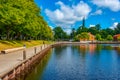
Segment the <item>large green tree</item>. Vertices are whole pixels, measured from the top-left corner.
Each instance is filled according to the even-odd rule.
[[[57,27],[56,27],[53,29],[54,33],[54,38],[58,40],[62,39],[63,37],[63,33],[64,33],[63,29],[59,26]]]
[[[96,27],[91,27],[88,29],[88,33],[89,32],[94,35],[96,35],[98,32],[99,34],[99,32]]]
[[[83,32],[87,32],[88,30],[89,29],[83,26],[81,26],[77,29],[76,34],[81,34]]]
[[[82,32],[82,33],[77,35],[79,39],[87,40],[86,39],[88,40],[89,38],[89,36],[87,32]]]
[[[0,0],[0,30],[1,32],[0,36],[6,36],[8,40],[9,39],[51,39],[53,34],[52,31],[46,22],[42,17],[40,14],[40,8],[38,8],[36,4],[35,5],[34,0]]]
[[[113,39],[112,35],[108,35],[107,38],[107,40],[112,41]]]
[[[102,40],[101,35],[100,34],[96,34],[95,37],[95,39],[99,41]]]

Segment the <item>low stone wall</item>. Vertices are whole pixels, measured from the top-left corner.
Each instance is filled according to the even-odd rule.
[[[3,74],[1,75],[0,76],[1,79],[4,80],[12,80],[16,78],[17,76],[18,75],[23,73],[21,72],[23,72],[32,68],[32,67],[36,62],[38,59],[42,59],[42,58],[46,53],[45,52],[49,50],[52,46],[53,45],[46,45],[46,44],[42,46],[37,46],[30,48],[33,49],[34,55],[29,58],[26,58],[26,53],[27,53],[25,49],[23,52],[23,61],[15,65]]]

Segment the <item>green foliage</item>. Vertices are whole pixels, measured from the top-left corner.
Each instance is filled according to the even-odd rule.
[[[115,32],[116,34],[120,34],[120,24],[119,22],[116,28],[115,27]]]
[[[96,27],[91,27],[88,29],[88,33],[89,32],[94,35],[96,35],[97,32],[98,34],[98,31]]]
[[[108,33],[108,34],[113,36],[114,34],[115,36],[115,30],[108,28],[104,30]]]
[[[107,28],[107,29],[101,29],[101,27],[100,24],[96,24],[94,27],[90,27],[90,28],[88,28],[84,26],[80,26],[80,27],[78,27],[78,29],[75,32],[76,32],[76,35],[83,33],[83,32],[87,32],[87,33],[90,32],[91,34],[96,35],[96,40],[105,41],[105,40],[114,40],[112,38],[111,39],[109,35],[114,36],[115,34],[120,34],[120,23],[118,23],[117,27],[114,29]],[[76,39],[76,36],[74,37]],[[73,33],[73,32],[72,32]],[[108,36],[109,36],[109,37]],[[107,38],[108,37],[108,38]]]
[[[117,40],[120,41],[120,37],[118,37]]]
[[[62,28],[59,26],[57,28],[56,26],[53,30],[54,32],[54,36],[55,40],[65,40],[69,38],[69,37],[66,32],[64,32]]]
[[[89,36],[87,32],[82,32],[84,33],[81,33],[78,37],[82,39],[89,39]]]
[[[75,28],[72,28],[72,31],[70,35],[71,39],[73,39],[76,35]]]
[[[58,39],[62,39],[63,32],[64,32],[60,26],[59,26],[57,27],[56,27],[53,29],[54,33],[54,38],[58,40]]]
[[[113,39],[112,35],[108,35],[107,38],[107,40],[112,41]]]
[[[79,41],[80,39],[77,34],[74,38],[74,41]]]
[[[96,34],[95,38],[97,38],[95,39],[101,41],[102,39],[100,34]]]
[[[107,37],[107,35],[109,35],[106,31],[105,29],[104,29],[100,31],[101,38],[106,39]]]
[[[7,37],[7,39],[51,39],[53,38],[53,34],[52,31],[46,22],[42,17],[40,14],[40,10],[36,5],[34,2],[34,0],[1,0],[0,3],[0,29],[1,33],[0,38],[4,36],[3,35]]]
[[[80,39],[85,40],[87,39],[88,41],[89,37],[89,36],[87,32],[83,32],[80,34],[76,35],[74,39],[75,41],[79,41]]]
[[[76,33],[79,34],[81,34],[83,32],[87,32],[88,30],[89,29],[83,26],[81,26],[77,29]]]
[[[101,28],[100,24],[96,24],[98,25],[95,25],[96,29],[99,31]]]

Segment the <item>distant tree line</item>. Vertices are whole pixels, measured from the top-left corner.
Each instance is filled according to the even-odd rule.
[[[70,40],[70,39],[75,41],[79,41],[80,39],[80,35],[82,38],[86,38],[87,39],[89,37],[87,33],[90,33],[94,35],[96,40],[103,41],[107,40],[112,41],[113,40],[113,36],[117,34],[120,34],[120,23],[118,23],[117,27],[113,29],[109,28],[103,29],[101,29],[101,25],[100,24],[96,24],[95,26],[87,28],[88,27],[82,26],[78,27],[78,29],[72,28],[72,30],[70,34],[68,34],[59,26],[58,26],[53,29],[54,33],[54,39],[57,40]]]
[[[38,39],[42,39],[44,40],[53,39],[53,33],[51,29],[48,25],[47,23],[40,14],[40,8],[38,8],[36,4],[35,5],[34,0],[0,0],[0,39],[15,40],[21,40]]]
[[[101,29],[101,28],[100,24],[98,24],[92,27],[88,28],[84,26],[81,26],[77,29],[76,30],[73,28],[70,36],[76,40],[77,40],[79,39],[75,38],[81,34],[86,33],[84,32],[89,33],[90,33],[94,35],[96,39],[97,40],[101,40],[99,41],[106,40],[113,40],[113,36],[117,34],[120,34],[120,23],[118,23],[117,27],[113,29],[108,28],[104,29]],[[87,36],[87,35],[86,34],[86,36]]]
[[[69,40],[70,38],[70,36],[59,26],[58,26],[53,29],[54,33],[54,40],[59,41],[59,40],[62,41]]]

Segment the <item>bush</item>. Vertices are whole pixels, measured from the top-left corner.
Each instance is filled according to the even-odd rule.
[[[120,37],[116,38],[119,40],[117,41],[120,41]]]
[[[112,41],[113,39],[114,38],[110,35],[108,35],[107,38],[107,40]]]

